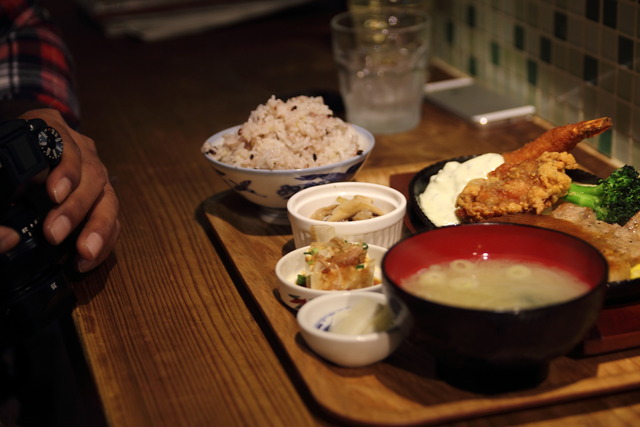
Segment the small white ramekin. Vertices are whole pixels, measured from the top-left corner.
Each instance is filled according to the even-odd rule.
[[[297,314],[297,320],[302,337],[312,350],[325,359],[343,367],[361,367],[381,361],[393,353],[409,333],[412,323],[412,318],[407,307],[399,300],[392,296],[370,292],[358,293],[349,292],[322,296],[304,305]],[[358,335],[349,335],[330,332],[327,328],[333,322],[333,317],[337,312],[350,309],[362,298],[370,299],[381,304],[388,304],[393,315],[393,324],[388,330]]]
[[[319,296],[348,292],[382,292],[382,278],[380,266],[383,257],[387,250],[381,247],[373,245],[369,245],[368,250],[368,256],[375,264],[375,269],[374,278],[378,279],[378,283],[366,288],[363,288],[351,291],[329,290],[323,290],[313,289],[302,286],[296,284],[297,275],[305,271],[306,264],[305,257],[305,252],[310,251],[308,246],[296,249],[283,256],[277,263],[275,267],[275,271],[278,282],[278,289],[281,301],[292,309],[297,310],[307,302]]]
[[[293,195],[287,203],[288,216],[291,224],[294,241],[296,248],[307,246],[311,243],[311,226],[334,226],[335,235],[344,238],[349,241],[360,241],[386,248],[390,247],[401,239],[402,235],[403,219],[406,212],[406,199],[402,193],[390,187],[378,184],[359,182],[336,182],[307,188]],[[386,212],[384,215],[366,220],[341,222],[330,222],[311,219],[311,215],[320,208],[335,204],[338,197],[342,197],[350,199],[357,195],[365,196],[374,200],[374,205]]]

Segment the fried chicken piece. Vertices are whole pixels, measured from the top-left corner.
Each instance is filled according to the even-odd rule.
[[[469,182],[457,198],[457,208],[456,213],[463,222],[476,222],[485,220],[493,217],[517,213],[529,213],[540,214],[555,203],[558,199],[566,194],[571,183],[571,178],[565,173],[566,169],[577,169],[576,159],[571,154],[564,152],[545,152],[538,158],[525,160],[517,164],[511,164],[503,165],[490,173],[486,179],[476,179]]]
[[[506,163],[519,163],[525,160],[537,159],[543,152],[566,152],[572,150],[577,144],[583,140],[597,135],[609,129],[612,125],[612,120],[608,117],[600,118],[566,125],[553,128],[547,131],[534,140],[515,150],[510,152],[502,153]]]

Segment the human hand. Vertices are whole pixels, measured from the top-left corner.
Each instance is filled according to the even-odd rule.
[[[53,245],[60,244],[82,221],[86,220],[76,240],[76,267],[81,273],[92,269],[104,261],[113,248],[120,232],[120,223],[118,219],[119,204],[114,190],[108,178],[107,170],[98,157],[94,140],[75,131],[68,126],[58,111],[53,109],[29,110],[19,117],[23,119],[41,118],[51,127],[57,130],[63,141],[64,149],[61,161],[49,174],[46,180],[47,193],[55,205],[46,216],[43,225],[43,231],[46,239]],[[14,247],[20,241],[16,232],[0,226],[0,253]]]

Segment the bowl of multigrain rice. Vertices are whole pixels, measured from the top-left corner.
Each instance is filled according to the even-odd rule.
[[[373,135],[364,128],[345,122],[334,115],[321,97],[297,96],[284,101],[272,96],[266,103],[258,106],[250,115],[246,123],[217,132],[206,140],[202,146],[201,151],[224,182],[235,192],[260,207],[260,217],[267,222],[287,222],[286,207],[289,198],[302,189],[323,184],[352,180],[371,152],[375,143]]]

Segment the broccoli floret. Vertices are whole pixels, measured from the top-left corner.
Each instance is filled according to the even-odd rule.
[[[599,180],[597,185],[590,186],[572,183],[567,194],[563,199],[580,206],[588,207],[594,210],[597,219],[611,224],[615,223],[623,225],[640,210],[640,181],[639,172],[632,166],[626,165],[613,171],[608,178]]]

